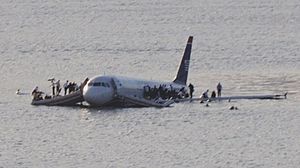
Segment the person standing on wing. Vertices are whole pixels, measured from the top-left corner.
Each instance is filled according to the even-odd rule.
[[[218,97],[221,97],[222,86],[220,82],[219,82],[217,86],[217,93]]]
[[[190,95],[191,100],[193,98],[194,86],[190,83],[188,87],[189,87]]]
[[[51,83],[50,87],[52,88],[52,94],[54,98],[55,95],[55,86],[56,86],[54,81],[56,80],[53,78],[52,79],[48,79],[48,81],[52,82]]]
[[[68,79],[65,84],[64,82],[63,88],[64,86],[64,95],[68,94],[67,93],[68,86],[69,84]]]
[[[59,95],[61,90],[60,85],[60,81],[59,79],[56,83],[56,95],[58,96]]]

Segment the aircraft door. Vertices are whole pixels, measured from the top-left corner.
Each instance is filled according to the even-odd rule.
[[[115,78],[111,78],[111,82],[110,82],[112,86],[113,92],[113,96],[116,97],[118,96],[118,90],[117,85],[114,79]]]

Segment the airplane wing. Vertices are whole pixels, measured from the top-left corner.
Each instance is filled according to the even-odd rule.
[[[161,108],[164,107],[168,107],[175,102],[172,100],[150,100],[143,98],[131,96],[124,96],[118,95],[119,98],[122,99],[122,100],[137,106],[150,107],[157,107]]]

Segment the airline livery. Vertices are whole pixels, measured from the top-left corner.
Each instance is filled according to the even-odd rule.
[[[137,79],[127,77],[115,76],[98,76],[91,78],[83,88],[83,97],[86,102],[92,106],[145,106],[152,103],[151,98],[146,96],[146,92],[151,91],[152,89],[156,90],[163,88],[166,92],[171,93],[176,96],[181,91],[185,90],[188,76],[190,58],[191,54],[192,44],[193,38],[191,35],[188,39],[184,53],[180,64],[178,70],[178,72],[174,80],[169,82],[161,82],[149,80]]]
[[[203,101],[215,101],[241,99],[287,99],[287,93],[283,94],[267,95],[238,96],[212,97],[188,98],[187,90],[187,86],[186,86],[188,75],[193,37],[190,36],[187,43],[177,74],[174,80],[169,82],[162,82],[149,80],[137,79],[127,77],[115,76],[97,76],[90,79],[86,79],[77,91],[64,96],[58,96],[49,97],[45,96],[44,100],[42,97],[43,92],[37,91],[33,95],[32,105],[47,105],[51,106],[58,105],[71,106],[78,105],[78,103],[87,102],[89,105],[99,107],[108,106],[131,107],[167,107],[176,101],[179,102],[196,100]],[[18,90],[16,94],[19,94]]]

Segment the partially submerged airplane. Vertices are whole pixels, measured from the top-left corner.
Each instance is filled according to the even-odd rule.
[[[188,77],[189,65],[191,53],[193,37],[191,35],[188,39],[184,53],[181,62],[179,66],[178,72],[174,80],[170,82],[163,82],[148,80],[130,78],[126,77],[116,76],[96,76],[89,80],[83,89],[83,96],[85,101],[92,106],[155,106],[160,107],[168,106],[175,102],[172,100],[162,100],[162,99],[154,101],[145,98],[145,89],[150,88],[157,88],[160,86],[164,86],[173,90],[177,92],[181,89],[186,87],[187,77]]]
[[[96,76],[91,79],[86,79],[77,91],[65,96],[55,96],[49,99],[38,98],[37,100],[34,99],[31,104],[34,105],[46,105],[69,106],[73,106],[86,101],[91,106],[101,107],[106,106],[133,107],[165,107],[169,106],[175,102],[179,102],[195,100],[206,101],[226,100],[241,99],[279,99],[286,98],[286,94],[282,95],[270,95],[248,96],[235,96],[211,98],[204,99],[198,98],[189,99],[186,93],[187,87],[186,85],[187,81],[193,38],[191,35],[188,39],[184,53],[176,76],[174,80],[169,82],[162,82],[149,80],[137,79],[127,77],[115,76]],[[159,88],[163,88],[164,91],[168,93],[168,96],[164,96],[158,93]],[[156,92],[156,94],[151,96],[150,92]],[[180,95],[181,92],[185,95]]]

